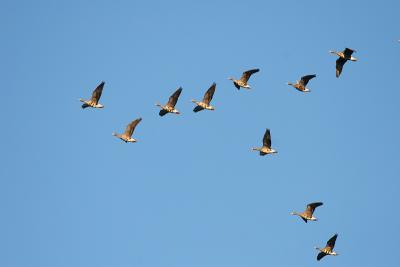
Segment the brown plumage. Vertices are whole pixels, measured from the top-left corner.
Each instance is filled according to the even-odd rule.
[[[228,78],[228,79],[232,80],[235,86],[239,91],[241,87],[247,89],[251,89],[251,88],[248,83],[248,81],[252,74],[259,72],[259,69],[252,69],[244,72],[239,80],[237,80],[232,77]]]
[[[306,224],[308,220],[315,221],[317,221],[317,218],[314,217],[313,214],[316,208],[323,205],[323,203],[321,202],[315,202],[313,203],[309,203],[307,206],[305,211],[300,213],[296,212],[292,212],[291,215],[296,215],[303,219],[305,222]]]
[[[84,109],[88,107],[99,108],[103,108],[104,106],[98,103],[102,93],[105,83],[103,80],[95,89],[93,92],[90,100],[79,99],[82,103],[83,101],[82,108],[83,109]]]
[[[308,83],[311,79],[315,78],[317,76],[314,74],[312,75],[308,75],[301,77],[300,81],[296,81],[296,83],[294,84],[290,82],[286,83],[289,85],[290,85],[300,91],[305,92],[310,92],[310,90],[306,87]]]
[[[205,109],[212,110],[216,109],[214,107],[210,105],[210,103],[213,97],[216,87],[216,83],[214,82],[206,92],[204,95],[203,99],[201,102],[195,101],[197,100],[193,100],[191,101],[197,105],[193,110],[194,112],[198,112]]]
[[[182,87],[179,87],[169,98],[168,103],[164,106],[160,104],[156,104],[157,107],[158,105],[161,109],[159,113],[160,116],[163,116],[167,114],[168,113],[180,114],[180,113],[176,108],[175,110],[175,106],[182,91]]]
[[[317,254],[317,258],[318,262],[320,260],[327,255],[330,255],[335,256],[340,255],[334,251],[333,251],[338,234],[335,234],[334,236],[329,239],[325,247],[324,248],[320,248],[316,247],[316,249],[320,251],[318,255]]]
[[[268,129],[266,129],[266,131],[263,137],[262,143],[263,141],[263,146],[261,147],[256,147],[252,148],[252,150],[259,151],[260,156],[264,156],[268,154],[278,153],[277,152],[277,151],[271,148],[271,137],[270,130]]]
[[[123,141],[127,143],[128,142],[137,142],[137,140],[132,138],[133,133],[136,127],[140,122],[142,119],[143,118],[139,118],[132,121],[132,122],[128,124],[126,128],[124,133],[122,134],[113,133],[113,135],[119,138]]]
[[[349,60],[352,61],[357,61],[357,59],[351,55],[355,52],[356,52],[355,50],[348,48],[344,48],[346,49],[340,52],[333,51],[329,51],[330,53],[335,54],[339,57],[336,61],[336,76],[338,79],[340,75],[341,75],[344,64]]]

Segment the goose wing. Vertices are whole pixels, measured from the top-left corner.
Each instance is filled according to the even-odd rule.
[[[131,137],[137,125],[139,124],[142,119],[143,118],[139,118],[134,120],[129,124],[127,126],[124,134],[130,137]]]
[[[305,213],[310,217],[311,217],[314,212],[315,208],[319,207],[320,206],[324,204],[321,202],[313,202],[315,203],[310,203],[307,205]]]
[[[343,53],[345,56],[346,57],[351,57],[351,56],[355,50],[349,48],[345,48],[345,51],[344,49]]]
[[[91,101],[95,103],[96,104],[98,104],[98,102],[102,94],[102,93],[105,83],[103,80],[95,89],[92,94]]]
[[[243,71],[242,77],[240,79],[242,82],[247,83],[247,82],[251,76],[253,74],[259,72],[259,69],[250,69],[252,70],[248,70],[244,72]]]
[[[269,148],[271,147],[271,139],[270,130],[268,129],[267,128],[263,138],[263,145]]]
[[[331,250],[334,248],[335,244],[338,234],[336,234],[328,240],[326,246],[326,248],[329,248]]]
[[[198,112],[203,110],[204,108],[200,106],[196,106],[193,110],[193,112],[197,113]]]
[[[309,80],[310,80],[316,77],[316,75],[314,74],[312,75],[308,75],[301,77],[300,84],[301,82],[303,86],[306,86],[308,84]]]
[[[216,87],[216,83],[214,82],[206,92],[203,98],[203,102],[208,105],[211,101],[213,97]]]
[[[347,60],[340,57],[336,60],[336,77],[338,78],[340,75],[342,71],[344,65],[347,61]]]
[[[171,95],[167,104],[168,106],[175,107],[175,106],[182,91],[182,87],[180,87]]]
[[[321,202],[312,202],[314,203],[309,203],[307,206],[307,210],[312,212],[313,213],[315,209],[316,208],[323,205],[323,203]]]
[[[317,256],[317,260],[319,261],[328,254],[325,253],[323,252],[320,252]]]
[[[161,109],[159,112],[159,116],[163,116],[167,114],[169,112],[164,109]]]

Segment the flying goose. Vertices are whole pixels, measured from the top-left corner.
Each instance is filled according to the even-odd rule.
[[[198,112],[205,109],[209,110],[213,110],[215,109],[214,107],[210,105],[210,103],[213,97],[216,87],[216,83],[214,82],[206,92],[204,95],[203,100],[200,102],[199,102],[195,100],[190,100],[197,105],[193,110],[194,112]]]
[[[330,53],[335,54],[339,57],[336,61],[336,76],[338,79],[342,71],[344,65],[348,60],[353,61],[357,61],[357,58],[356,58],[352,56],[353,52],[357,52],[356,51],[349,48],[345,48],[345,50],[341,52],[331,51],[329,51]]]
[[[83,109],[84,109],[88,107],[97,108],[104,108],[104,106],[103,105],[98,103],[102,93],[104,86],[105,82],[103,80],[95,89],[92,94],[92,96],[90,100],[85,100],[81,98],[79,99],[82,103],[83,101],[82,108]]]
[[[277,153],[277,151],[271,148],[271,139],[270,130],[268,129],[267,128],[263,138],[263,146],[261,147],[255,147],[251,149],[254,150],[259,151],[260,156],[265,156],[263,155]]]
[[[175,110],[175,106],[182,91],[182,87],[179,87],[169,98],[168,103],[164,106],[158,103],[155,105],[161,108],[159,115],[162,116],[166,115],[168,113],[180,114],[180,113],[176,108]]]
[[[234,79],[236,78],[230,77],[227,79],[232,80],[235,86],[239,91],[240,89],[240,87],[247,89],[251,89],[251,88],[248,83],[247,83],[252,74],[259,72],[259,69],[252,69],[244,72],[239,80]]]
[[[291,215],[296,215],[303,219],[305,222],[306,224],[308,220],[313,221],[317,221],[317,217],[316,219],[313,215],[315,208],[316,208],[323,205],[323,203],[321,202],[315,202],[313,203],[309,203],[307,206],[305,211],[300,213],[295,212],[291,212]]]
[[[324,256],[329,255],[335,256],[340,255],[334,251],[333,251],[338,234],[335,234],[334,236],[329,239],[325,247],[321,249],[322,248],[315,247],[316,249],[320,251],[317,257],[317,259],[318,261],[322,259]]]
[[[142,119],[143,118],[139,118],[132,121],[132,122],[128,124],[123,134],[112,133],[112,135],[117,137],[118,138],[119,138],[126,143],[131,142],[137,142],[137,140],[131,137],[136,127],[140,122]]]
[[[300,91],[305,92],[310,92],[310,90],[306,87],[308,83],[311,79],[315,78],[317,76],[314,74],[312,75],[308,75],[301,77],[300,81],[296,81],[296,83],[294,84],[290,82],[286,83],[289,85],[290,85]]]

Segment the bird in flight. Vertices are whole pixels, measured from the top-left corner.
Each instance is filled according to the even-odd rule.
[[[264,156],[268,154],[272,154],[277,153],[277,151],[271,148],[271,139],[270,130],[268,129],[267,128],[262,141],[263,142],[263,146],[261,147],[256,147],[252,148],[252,150],[259,151],[260,156]]]
[[[252,69],[244,72],[239,80],[234,79],[236,78],[230,77],[228,79],[233,81],[235,87],[236,87],[239,91],[241,87],[247,89],[251,89],[250,84],[249,86],[248,81],[252,74],[259,72],[259,69]]]
[[[212,106],[210,104],[211,101],[215,92],[216,87],[216,83],[214,82],[206,92],[204,95],[203,99],[201,102],[194,100],[190,100],[197,105],[193,110],[194,112],[198,112],[205,109],[209,110],[213,110],[216,109]]]
[[[313,203],[309,203],[307,206],[305,211],[300,213],[296,212],[291,212],[291,215],[296,215],[303,219],[305,222],[306,224],[308,220],[313,221],[317,221],[317,218],[314,217],[313,214],[316,208],[323,205],[323,203],[321,202],[315,202]]]
[[[97,108],[104,108],[104,106],[103,105],[98,103],[102,93],[105,83],[103,80],[95,89],[92,94],[92,96],[90,100],[85,100],[81,98],[79,99],[81,103],[82,102],[83,102],[82,107],[82,109],[84,109],[88,107]]]
[[[336,61],[336,77],[339,78],[339,75],[340,77],[344,65],[348,60],[353,61],[357,61],[357,58],[356,58],[352,56],[353,52],[357,52],[355,50],[348,48],[344,48],[346,49],[341,52],[332,51],[328,51],[333,54],[335,54],[339,57]]]
[[[315,78],[317,76],[314,74],[312,75],[308,75],[301,77],[300,81],[296,81],[296,83],[292,84],[294,83],[289,82],[286,84],[290,85],[298,90],[302,92],[311,92],[309,91],[311,90],[306,87],[308,83],[311,79]]]
[[[316,247],[316,249],[320,251],[318,255],[317,254],[317,258],[318,262],[320,260],[327,255],[330,255],[335,256],[340,255],[334,251],[333,251],[338,234],[335,234],[334,236],[329,239],[325,247],[324,248],[320,248]]]
[[[162,116],[166,115],[168,113],[180,114],[180,113],[175,107],[175,106],[182,91],[182,87],[179,87],[169,98],[168,103],[165,105],[164,106],[158,103],[155,105],[161,108],[159,115]]]
[[[137,142],[137,140],[131,137],[137,125],[141,122],[142,118],[139,118],[132,121],[132,122],[128,124],[123,134],[113,133],[111,134],[114,136],[115,136],[120,139],[126,143],[130,142],[131,143]]]

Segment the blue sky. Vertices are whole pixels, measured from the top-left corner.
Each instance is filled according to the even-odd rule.
[[[398,211],[399,165],[399,93],[398,83],[400,44],[398,1],[314,1],[119,1],[2,1],[0,10],[2,87],[0,91],[2,116],[0,186],[0,266],[9,267],[211,267],[312,266],[398,266],[397,250],[400,220]],[[179,86],[184,87],[177,106],[183,115],[159,117],[156,102],[166,102],[170,94]],[[341,78],[335,78],[335,57],[327,52],[332,49],[341,50],[346,47],[354,48],[359,61],[346,63]],[[106,107],[102,110],[82,110],[78,98],[88,98],[95,87],[103,79],[106,83],[101,101]],[[193,113],[191,99],[200,99],[212,82],[218,83],[213,103],[217,110]],[[306,224],[288,213],[294,210],[300,211],[311,201],[323,201],[324,205],[315,212],[320,221]],[[250,80],[253,89],[237,91],[227,79],[253,67],[261,68]],[[322,246],[336,231],[339,235],[336,246],[339,257],[327,257],[317,263],[314,246]],[[110,135],[115,131],[122,132],[129,121],[138,117],[144,118],[135,131],[136,144],[126,144]],[[260,145],[266,127],[271,129],[273,147],[279,151],[277,155],[260,157],[249,148]],[[312,93],[303,94],[284,84],[306,74],[318,74],[309,84]]]

